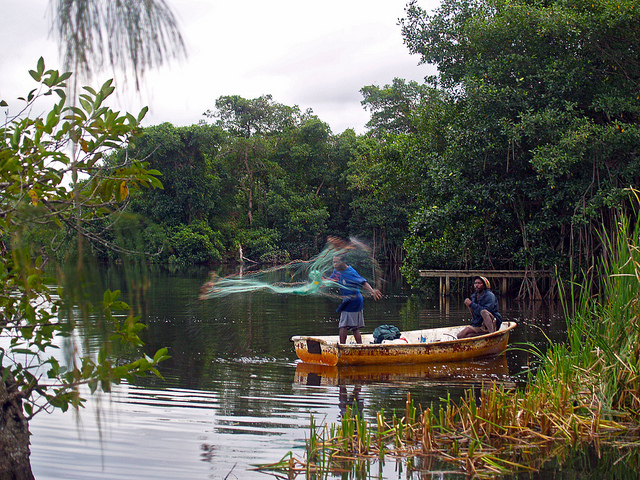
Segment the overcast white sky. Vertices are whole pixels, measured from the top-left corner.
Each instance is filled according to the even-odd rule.
[[[435,72],[434,66],[418,65],[419,58],[409,54],[402,41],[398,19],[403,16],[407,0],[328,0],[312,2],[305,0],[166,0],[176,15],[187,45],[189,58],[160,71],[150,71],[140,94],[121,88],[114,108],[136,113],[146,104],[150,109],[144,124],[152,125],[168,121],[178,126],[196,124],[206,110],[215,108],[215,100],[222,95],[239,95],[252,99],[263,94],[272,94],[275,101],[288,105],[297,105],[303,110],[310,108],[337,133],[352,127],[361,134],[370,115],[362,107],[360,90],[364,85],[387,85],[396,77],[419,81]],[[60,68],[58,46],[49,34],[50,24],[49,0],[0,0],[2,24],[0,31],[0,98],[9,101],[26,94],[33,87],[27,70],[34,68],[39,57],[44,56],[47,67]],[[420,0],[421,7],[431,10],[439,5],[439,0]],[[113,75],[101,72],[91,84],[98,86]]]

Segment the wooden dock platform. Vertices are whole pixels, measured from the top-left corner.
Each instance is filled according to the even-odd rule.
[[[487,278],[492,285],[494,290],[497,285],[498,280],[500,283],[500,291],[504,293],[508,287],[508,279],[515,278],[526,280],[529,279],[534,281],[540,278],[546,278],[552,276],[551,272],[540,270],[419,270],[420,277],[435,278],[439,278],[440,282],[439,290],[441,295],[446,296],[450,295],[451,286],[450,282],[451,278],[460,278],[482,276]],[[533,294],[533,298],[539,295]]]

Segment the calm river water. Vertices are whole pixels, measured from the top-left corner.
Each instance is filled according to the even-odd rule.
[[[200,286],[207,281],[206,272],[183,275],[156,272],[150,279],[142,302],[125,292],[125,300],[141,305],[148,328],[145,332],[146,349],[151,356],[159,347],[168,346],[172,358],[160,366],[165,380],[150,377],[117,387],[111,397],[91,398],[78,418],[72,413],[39,414],[32,422],[32,466],[37,480],[72,479],[269,479],[271,475],[251,470],[253,465],[279,461],[289,450],[302,459],[311,416],[318,422],[337,422],[344,404],[355,399],[370,421],[379,410],[403,409],[409,391],[416,403],[427,405],[447,396],[458,397],[465,387],[488,378],[514,383],[522,380],[533,356],[514,349],[498,360],[476,362],[466,369],[456,365],[414,370],[403,375],[387,374],[377,377],[338,379],[335,374],[311,373],[298,365],[289,337],[295,334],[335,334],[337,330],[336,299],[323,297],[282,295],[259,292],[203,301],[198,299]],[[470,317],[462,296],[445,299],[413,295],[398,281],[389,281],[380,302],[365,298],[365,333],[382,324],[393,324],[404,330],[468,323]],[[546,335],[557,341],[564,338],[565,324],[559,305],[501,299],[503,317],[520,323],[509,343],[530,342],[545,349]],[[371,478],[434,478],[417,472],[408,472],[402,463],[389,462],[372,467]],[[104,274],[111,289],[127,286],[121,269],[112,268]],[[457,478],[451,474],[440,474],[437,478]]]

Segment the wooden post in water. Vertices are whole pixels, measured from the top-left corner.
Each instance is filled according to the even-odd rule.
[[[443,278],[441,275],[439,278],[439,289],[440,295],[445,296],[449,296],[450,294],[450,276],[445,274],[444,279],[444,284],[443,282]]]

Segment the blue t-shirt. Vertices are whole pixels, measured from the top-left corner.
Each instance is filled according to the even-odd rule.
[[[339,271],[334,269],[329,278],[333,279],[340,284],[340,290],[343,300],[336,311],[357,312],[363,309],[363,297],[360,291],[359,287],[367,281],[365,278],[361,277],[355,269],[349,266],[343,271]]]

